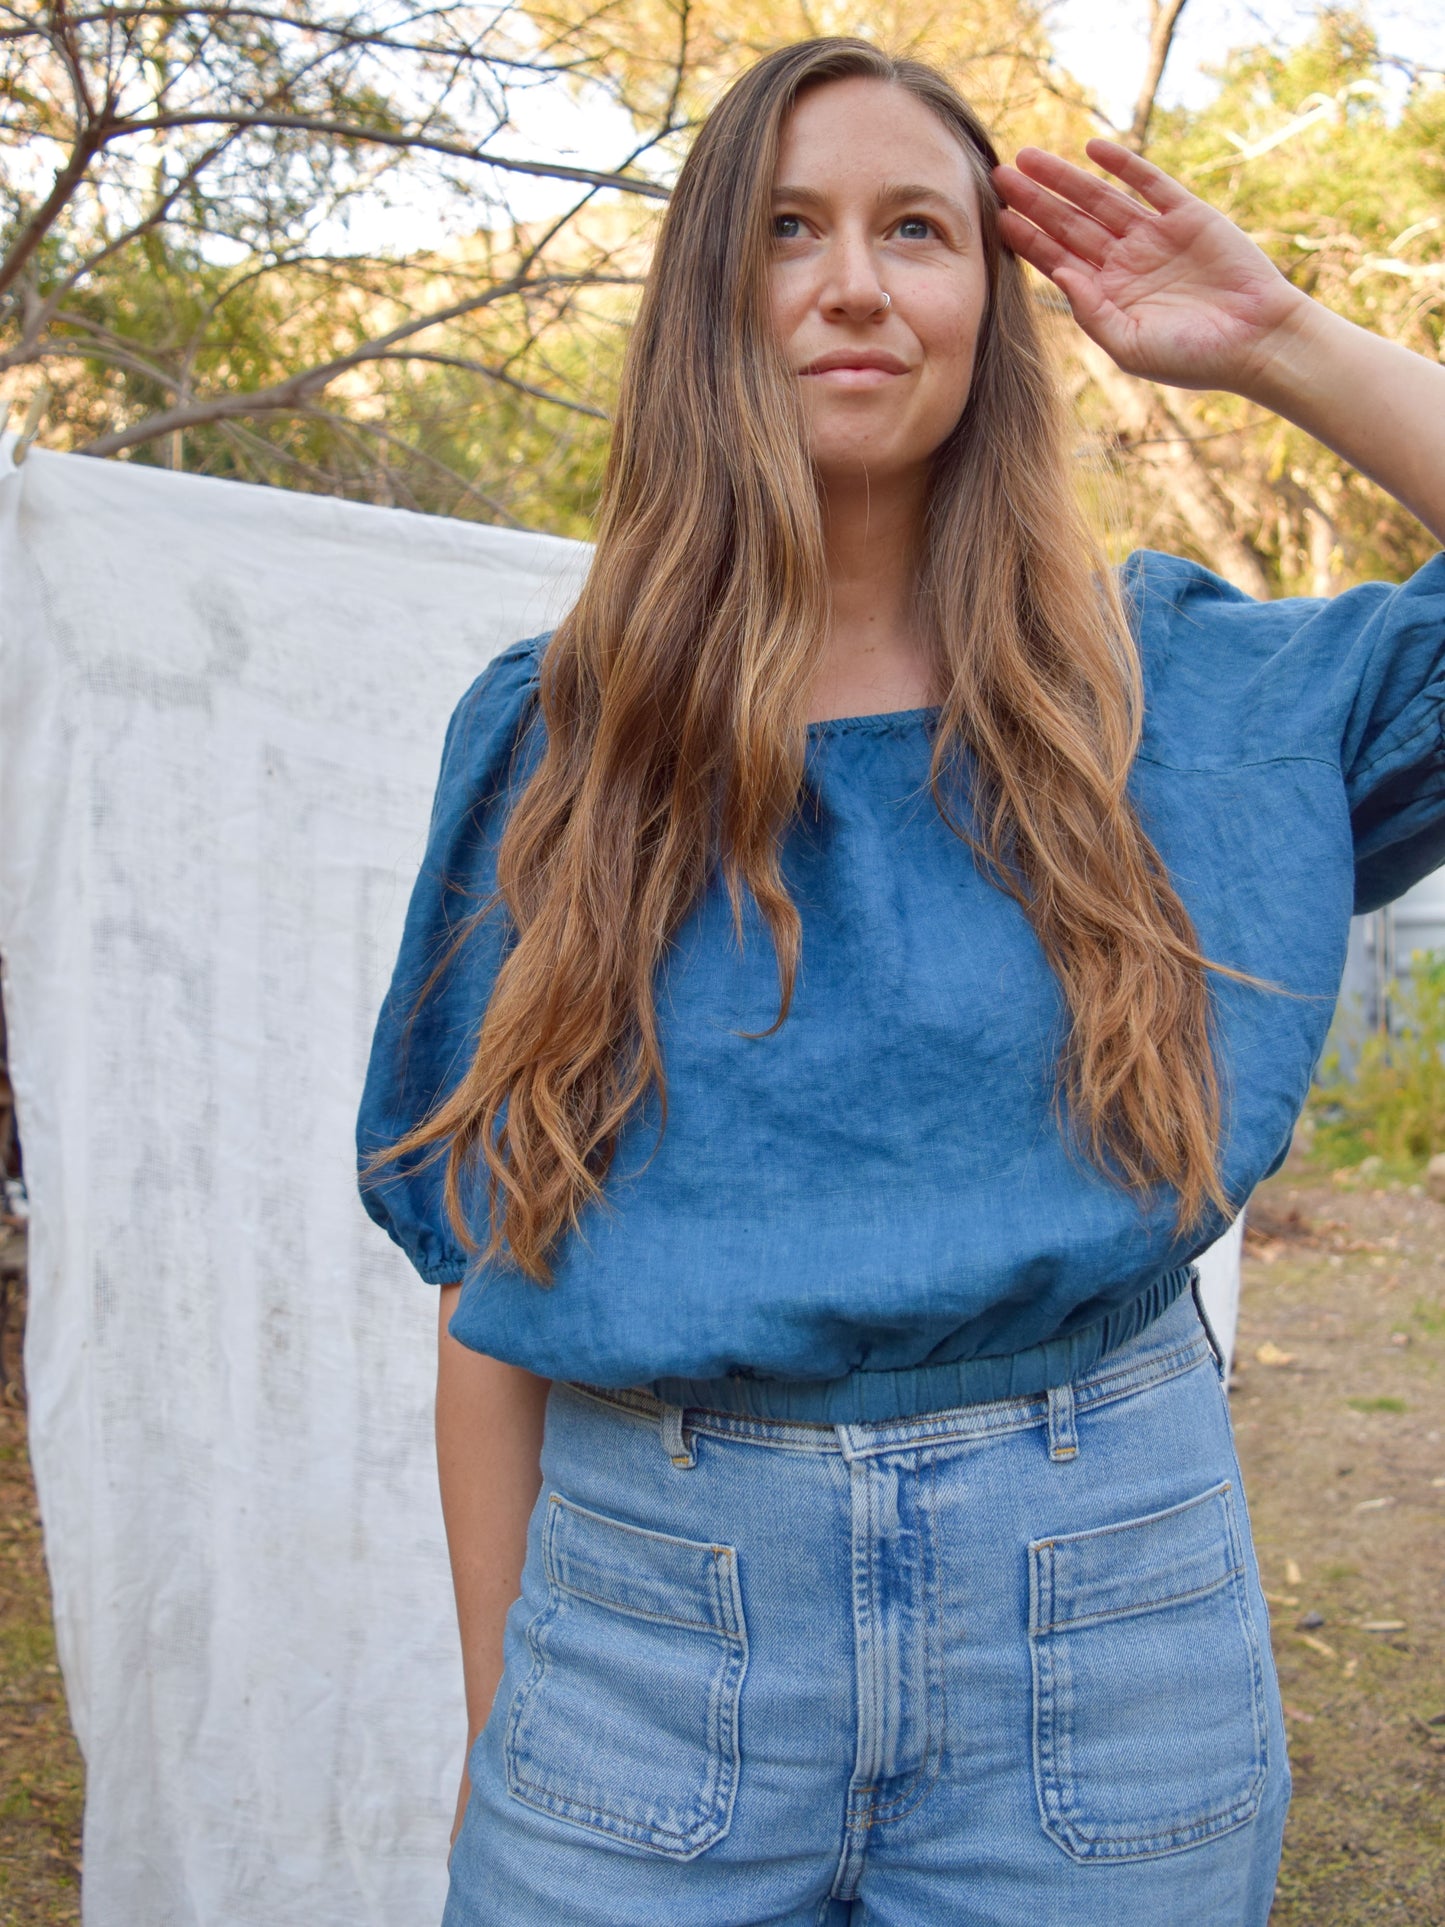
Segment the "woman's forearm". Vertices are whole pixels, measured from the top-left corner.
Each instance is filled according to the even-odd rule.
[[[520,1592],[528,1520],[541,1485],[540,1460],[546,1397],[550,1381],[470,1350],[448,1335],[446,1327],[461,1287],[451,1286],[441,1292],[436,1407],[436,1444],[441,1497],[452,1570],[463,1657],[469,1740],[485,1725],[502,1671],[502,1636],[507,1611]]]
[[[1445,545],[1445,367],[1355,325],[1301,293],[1287,326],[1277,331],[1258,365],[1238,387],[1241,393],[1301,427],[1383,487],[1421,520],[1439,542]]]

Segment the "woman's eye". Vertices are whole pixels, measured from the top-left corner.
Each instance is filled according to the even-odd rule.
[[[773,217],[773,235],[775,239],[788,240],[799,238],[802,232],[802,224],[801,217],[791,214],[778,214]]]
[[[898,234],[905,239],[930,239],[934,231],[932,222],[924,216],[904,217],[898,224]]]

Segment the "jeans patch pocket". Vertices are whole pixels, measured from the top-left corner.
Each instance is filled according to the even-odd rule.
[[[1259,1641],[1248,1598],[1244,1552],[1230,1481],[1180,1506],[1118,1525],[1035,1542],[1030,1547],[1035,1779],[1044,1831],[1075,1860],[1124,1860],[1177,1852],[1240,1826],[1254,1817],[1268,1770],[1265,1683]]]
[[[511,1704],[504,1745],[508,1786],[513,1797],[541,1811],[678,1860],[693,1859],[728,1830],[738,1775],[738,1707],[747,1647],[735,1549],[641,1529],[592,1511],[551,1493],[542,1537],[548,1600],[526,1630],[532,1665]]]

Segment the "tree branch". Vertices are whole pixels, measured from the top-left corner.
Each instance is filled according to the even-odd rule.
[[[386,351],[418,333],[518,294],[584,282],[602,285],[634,285],[634,278],[556,275],[534,279],[518,277],[422,317],[415,318],[341,356],[296,373],[259,390],[214,395],[172,407],[90,441],[76,452],[100,458],[153,440],[165,434],[231,418],[292,412],[308,407],[316,395],[347,371],[384,357]]]
[[[1268,575],[1257,550],[1236,531],[1230,503],[1208,470],[1185,426],[1156,387],[1125,375],[1103,349],[1081,334],[1073,345],[1089,374],[1103,392],[1114,419],[1127,434],[1125,453],[1139,449],[1138,461],[1155,477],[1173,503],[1182,523],[1203,548],[1220,574],[1250,595],[1266,600],[1271,592]]]
[[[0,295],[4,294],[16,281],[51,227],[67,205],[104,141],[104,135],[92,126],[78,136],[65,163],[57,172],[49,194],[20,230],[0,266]]]
[[[353,437],[368,434],[390,445],[399,446],[412,458],[438,471],[456,484],[461,495],[471,497],[513,528],[524,529],[526,525],[496,498],[426,451],[416,447],[381,424],[339,416],[323,409],[307,409],[309,418],[329,421],[338,431]]]
[[[103,136],[106,142],[136,134],[153,133],[190,126],[224,126],[236,129],[262,128],[315,134],[363,144],[435,153],[533,177],[565,180],[666,200],[670,191],[660,184],[616,173],[576,168],[553,162],[532,162],[498,155],[479,148],[404,132],[354,125],[319,116],[206,112],[198,111],[116,120]]]
[[[240,21],[279,27],[296,33],[324,36],[340,46],[451,59],[514,72],[551,77],[584,69],[592,63],[580,54],[575,60],[550,62],[525,59],[489,49],[485,52],[464,42],[414,41],[396,38],[388,28],[369,32],[342,21],[308,19],[294,13],[226,4],[183,4],[107,8],[67,14],[68,25],[77,28],[99,25],[136,25],[155,20],[171,26],[179,20],[211,20],[225,26]],[[44,29],[29,23],[16,27],[0,27],[0,46],[43,36]]]
[[[577,401],[525,381],[496,366],[463,356],[419,350],[388,350],[367,357],[370,362],[422,362],[477,373],[530,397],[604,422],[611,420],[607,412],[592,405]]]
[[[1150,0],[1150,28],[1148,54],[1145,72],[1129,129],[1121,143],[1140,153],[1144,150],[1159,89],[1179,19],[1187,0]]]
[[[106,260],[164,223],[174,205],[236,136],[228,134],[211,144],[171,186],[146,215],[89,256],[49,291],[45,297],[26,318],[23,340],[15,350],[0,357],[0,369],[27,358],[39,336],[53,321],[62,303],[80,282],[88,277]]]

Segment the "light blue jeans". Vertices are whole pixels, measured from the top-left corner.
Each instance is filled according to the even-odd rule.
[[[1152,1326],[1062,1391],[883,1422],[825,1427],[662,1406],[643,1393],[553,1386],[521,1594],[507,1621],[504,1680],[470,1761],[473,1793],[453,1854],[445,1927],[1041,1927],[1264,1927],[1270,1907],[1290,1786],[1280,1703],[1224,1391],[1194,1300],[1188,1292]]]

